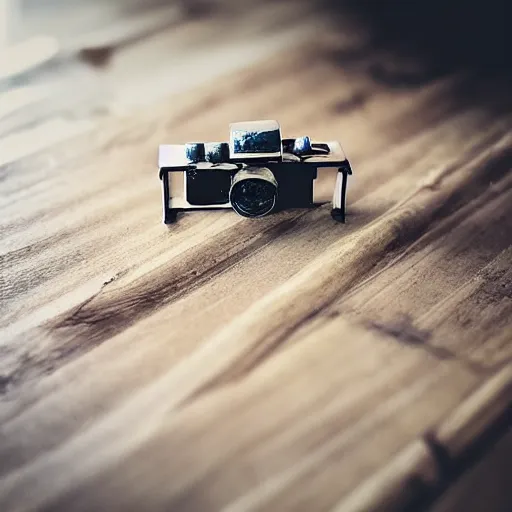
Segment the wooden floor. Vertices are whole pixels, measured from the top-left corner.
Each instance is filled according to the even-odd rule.
[[[156,10],[121,19],[110,44],[93,45],[95,35],[71,37],[51,62],[5,83],[0,98],[0,229],[0,511],[159,510],[287,510],[320,511],[418,510],[505,511],[512,510],[512,436],[510,429],[512,375],[512,113],[502,103],[500,90],[471,84],[463,73],[429,80],[419,86],[393,86],[374,77],[372,65],[387,57],[376,50],[360,53],[362,34],[333,35],[326,20],[302,22],[307,5],[287,27],[288,5],[276,4],[271,12],[256,7],[250,22],[232,28],[224,15],[196,18],[182,11]],[[285,137],[307,134],[316,139],[340,139],[355,171],[349,184],[347,224],[335,224],[328,205],[309,211],[286,211],[258,220],[243,219],[230,211],[189,213],[169,228],[161,224],[161,203],[156,156],[159,143],[227,139],[229,121],[278,118]]]

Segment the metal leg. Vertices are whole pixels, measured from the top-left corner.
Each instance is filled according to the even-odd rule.
[[[177,215],[177,211],[169,208],[169,173],[165,171],[162,174],[163,199],[163,220],[164,224],[171,224],[176,222]]]
[[[176,222],[177,216],[177,210],[175,210],[167,208],[165,212],[164,220],[164,224],[172,224]]]
[[[338,173],[336,183],[333,200],[333,208],[331,212],[332,218],[338,222],[345,223],[345,210],[346,196],[347,178],[349,174],[351,174],[350,168],[344,167],[338,168]]]

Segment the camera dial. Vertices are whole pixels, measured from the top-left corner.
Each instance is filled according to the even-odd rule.
[[[247,217],[261,217],[269,213],[274,209],[277,199],[277,191],[278,185],[274,175],[270,169],[263,167],[246,167],[239,171],[233,178],[230,190],[229,197],[232,206],[235,211],[242,216]]]

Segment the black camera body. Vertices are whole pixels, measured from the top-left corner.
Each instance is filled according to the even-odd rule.
[[[345,222],[345,201],[347,176],[353,172],[338,142],[314,143],[307,137],[292,139],[281,139],[280,128],[277,121],[252,121],[230,124],[230,142],[212,143],[189,143],[181,145],[161,145],[159,151],[159,164],[163,190],[164,224],[174,223],[178,212],[187,210],[231,208],[244,217],[255,218],[264,216],[274,211],[292,208],[309,208],[333,200],[332,217],[339,221]]]

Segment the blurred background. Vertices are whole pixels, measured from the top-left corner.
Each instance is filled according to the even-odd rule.
[[[290,46],[330,37],[337,42],[332,57],[343,68],[362,70],[375,81],[389,87],[419,87],[445,74],[464,73],[471,78],[467,82],[467,93],[475,93],[476,85],[508,81],[511,72],[510,57],[509,3],[504,0],[385,0],[283,0],[277,1],[229,0],[0,0],[0,114],[0,121],[10,117],[9,130],[23,122],[22,118],[15,120],[13,116],[30,106],[31,122],[37,117],[37,104],[51,95],[53,100],[50,108],[83,109],[98,113],[103,106],[111,112],[119,112],[153,102],[160,97],[194,86],[240,68],[246,68]],[[501,109],[507,102],[506,85],[499,97]],[[486,99],[483,92],[481,100],[495,105],[496,97]]]

